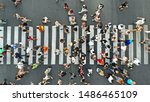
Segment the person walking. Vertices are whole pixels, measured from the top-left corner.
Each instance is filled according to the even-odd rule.
[[[41,32],[45,31],[44,30],[44,26],[43,25],[39,25],[38,27],[37,25],[37,29]]]
[[[12,1],[16,7],[20,4],[21,4],[22,0],[12,0]]]
[[[51,21],[47,18],[49,17],[46,17],[46,16],[42,18],[42,23],[45,24],[49,23]]]

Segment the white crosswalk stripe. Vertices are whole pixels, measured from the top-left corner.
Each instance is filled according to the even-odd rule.
[[[31,27],[29,27],[29,34],[24,32],[20,30],[18,26],[13,27],[9,26],[7,27],[6,28],[6,34],[4,34],[4,27],[0,27],[0,48],[2,48],[5,46],[3,45],[9,44],[9,45],[17,43],[22,42],[26,49],[27,45],[29,46],[27,47],[33,48],[33,46],[43,46],[42,43],[43,41],[45,46],[49,47],[48,52],[44,54],[44,65],[49,65],[47,64],[53,65],[58,64],[62,65],[64,62],[69,63],[70,63],[70,57],[69,57],[71,53],[71,48],[68,44],[72,42],[72,40],[78,41],[80,33],[81,30],[81,36],[85,36],[85,30],[76,25],[78,31],[73,31],[71,27],[72,26],[68,26],[69,30],[69,33],[65,35],[64,31],[63,30],[63,26],[58,27],[58,30],[56,26],[52,26],[51,28],[47,26],[43,27],[45,28],[43,33],[39,32],[40,31],[36,29],[36,33],[33,32],[35,28]],[[121,57],[125,56],[129,58],[129,60],[133,60],[135,58],[142,60],[143,64],[149,64],[148,58],[149,60],[149,55],[145,48],[145,47],[149,46],[145,44],[143,48],[139,42],[143,40],[148,38],[148,34],[142,32],[149,30],[147,25],[144,25],[144,31],[140,32],[131,32],[128,36],[122,35],[123,38],[133,39],[135,40],[133,43],[128,46],[129,47],[127,53],[121,51]],[[102,38],[102,34],[100,34],[101,29],[97,29],[97,31],[94,30],[94,25],[90,25],[90,34],[88,39],[90,40],[94,35],[97,35],[98,37],[98,41],[93,43],[97,45],[97,47],[98,48],[93,48],[96,47],[96,46],[90,47],[92,46],[88,47],[91,48],[96,49],[97,54],[97,58],[102,58],[101,54],[100,54],[102,51],[102,46],[100,41]],[[11,53],[8,52],[6,56],[4,58],[0,58],[0,61],[2,61],[0,64],[17,64],[19,60],[15,58],[11,57]],[[28,61],[28,64],[37,63],[38,63],[38,57],[39,59],[38,53],[41,51],[36,51],[36,55],[32,55],[35,53],[32,51],[31,50],[29,58],[23,57],[22,61]],[[116,46],[117,46],[118,37],[120,36],[117,30],[114,35],[116,38],[116,42],[113,42],[113,45],[111,50],[108,49],[104,51],[108,52],[109,57],[110,57],[110,51],[114,52],[118,49],[113,47]],[[82,48],[82,52],[86,54],[88,54],[87,51],[87,46],[89,46],[89,43],[86,43],[86,40],[81,46]],[[37,40],[33,41],[27,41],[27,37],[28,35],[31,36],[36,36]],[[69,49],[69,53],[66,58],[63,51],[63,49],[64,47],[68,47]],[[55,52],[56,48],[59,48],[61,51],[60,55],[57,56],[59,57],[56,57]],[[105,35],[105,38],[107,39],[111,38],[110,37],[110,30],[108,30]],[[90,56],[89,58],[86,58],[86,60],[89,60],[89,64],[92,65],[94,64],[94,61],[93,61]],[[64,39],[65,36],[67,46],[64,46],[66,44],[62,43],[58,43],[61,41],[59,41],[60,39]],[[125,27],[127,28],[125,29],[133,29],[133,25],[129,25]],[[23,47],[21,50],[21,55],[25,55],[25,52]],[[13,53],[19,52],[20,50],[15,48]],[[78,57],[77,55],[75,62],[75,64],[78,64]],[[113,28],[111,29],[114,29],[118,26],[114,25],[112,26]],[[52,29],[52,33],[50,34],[49,29]],[[107,58],[106,62],[110,62],[110,60],[108,59]],[[108,40],[108,45],[112,43]],[[79,47],[79,43],[78,42],[76,46]],[[144,38],[142,39],[141,35],[142,36],[143,34]],[[13,34],[14,36],[12,40],[12,38]],[[4,38],[6,39],[4,43]],[[58,44],[58,47],[57,46],[56,44]],[[144,52],[144,53],[142,52],[143,50]],[[88,55],[91,56],[91,55],[92,54]],[[63,59],[67,58],[66,59],[66,60]],[[57,41],[58,38],[59,40]],[[134,48],[135,45],[135,50]],[[5,59],[6,61],[3,60]],[[34,60],[35,58],[35,62]],[[50,58],[50,62],[49,60]]]
[[[68,26],[69,30],[69,33],[67,35],[67,44],[71,43],[71,26]],[[67,63],[70,63],[70,57],[69,57],[71,53],[71,49],[69,49],[69,54],[67,56]],[[67,46],[69,48],[70,48],[68,44]]]
[[[63,50],[64,44],[63,43],[59,43],[59,49],[61,52],[59,56],[59,64],[63,64]],[[64,39],[64,37],[63,26],[59,27],[59,39]]]
[[[77,45],[75,46],[79,47],[78,38],[79,40],[79,28],[80,27],[76,26],[77,27],[77,31],[74,31],[74,40],[77,41]],[[77,56],[75,60],[75,64],[78,64],[79,57]]]
[[[133,53],[133,42],[129,47],[129,58],[128,56],[129,60],[133,61],[134,58]],[[133,32],[130,33],[128,38],[131,39],[133,39]],[[131,30],[134,28],[132,27],[134,26],[130,25],[127,27]]]
[[[97,58],[100,59],[102,58],[100,53],[102,52],[101,44],[100,41],[102,37],[100,32],[101,30],[102,29],[97,29],[97,34],[98,38],[97,43]],[[98,62],[97,61],[97,63],[98,63]]]
[[[0,27],[0,38],[1,36],[0,41],[0,48],[3,48],[4,44],[3,42],[5,41],[3,40],[4,34],[4,27]],[[0,64],[3,64],[3,57],[0,58],[1,63]]]
[[[121,58],[126,57],[125,55],[125,51],[121,50]],[[125,35],[123,34],[121,34],[122,39],[125,39]],[[126,44],[122,43],[120,44],[123,46]],[[123,60],[122,62],[121,60],[121,64],[124,64]],[[124,28],[125,30],[125,27]]]
[[[51,41],[52,39],[51,47],[52,45],[51,50],[51,64],[55,64],[56,62],[56,57],[55,53],[56,45],[56,33],[57,35],[56,30],[56,26],[52,26],[52,37]]]
[[[142,34],[138,31],[136,33],[136,49],[137,53],[136,54],[136,59],[137,57],[140,61],[141,59],[141,44],[139,43],[141,40],[141,35],[144,35]]]
[[[31,56],[29,56],[28,63],[30,66],[32,64],[33,60],[33,55],[32,57],[33,53],[33,50],[31,50],[30,53]],[[33,28],[31,27],[29,27],[29,36],[33,37]],[[29,41],[29,48],[33,48],[33,41],[31,41],[33,40]]]
[[[26,45],[26,33],[22,31],[21,36],[21,42],[24,44],[22,45]],[[21,49],[21,55],[25,55],[25,51],[26,53],[25,49]],[[24,56],[22,60],[25,61],[25,57]]]
[[[86,42],[87,44],[86,39],[85,41],[82,45],[82,51],[85,55],[86,53]],[[82,36],[85,36],[85,31],[86,30],[82,29]],[[86,63],[86,58],[85,60],[85,65]]]
[[[14,44],[17,43],[19,43],[19,27],[15,26],[14,31]],[[14,64],[17,64],[18,63],[18,59],[14,58]],[[18,52],[18,49],[14,49],[14,53]]]
[[[49,30],[48,26],[45,26],[44,29],[45,29],[44,32],[44,46],[48,47],[49,45],[48,41],[49,39]],[[49,50],[48,48],[48,50],[44,55],[44,64],[47,65],[48,65],[48,60],[49,56],[48,58]]]
[[[8,26],[7,29],[7,44],[10,45],[11,45],[11,30],[12,30],[10,26]],[[11,64],[11,56],[10,52],[7,53],[6,64]]]
[[[110,40],[108,40],[110,37],[110,26],[106,32],[105,37],[107,41],[108,39],[107,45],[110,45]],[[110,58],[110,49],[106,48],[105,51],[107,54],[108,52],[108,58]],[[105,59],[105,63],[106,62],[110,63],[110,59]]]
[[[116,29],[117,31],[113,31],[114,33],[114,37],[116,37],[116,41],[113,42],[113,46],[117,46],[118,41],[118,30],[116,28],[118,27],[115,25],[113,25],[113,29]],[[117,50],[118,49],[113,47],[113,53],[117,51]]]
[[[145,48],[149,46],[146,44],[144,46],[144,64],[148,64],[149,59],[148,58],[148,53],[147,53]],[[144,35],[144,39],[147,39],[148,38],[148,34],[147,33],[143,33]],[[148,26],[146,25],[144,25],[144,31],[148,31]]]
[[[94,35],[94,25],[91,25],[90,28],[90,40]],[[89,60],[91,61],[88,63],[93,64],[94,64],[94,60],[91,59],[91,58],[91,53],[89,57],[90,57]],[[94,46],[90,46],[90,50],[92,47],[94,50]],[[93,40],[93,42],[94,42],[94,41]]]
[[[36,37],[37,41],[36,42],[36,46],[41,46],[41,39],[42,41],[41,37],[41,33],[37,28],[36,33]],[[36,63],[38,63],[38,58],[39,58],[38,54],[41,50],[42,49],[38,49],[36,52]]]

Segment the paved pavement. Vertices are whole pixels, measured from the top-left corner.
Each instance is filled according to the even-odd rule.
[[[78,25],[82,25],[80,20],[81,16],[76,13],[81,10],[82,5],[79,1],[75,0],[60,0],[58,4],[54,0],[48,1],[50,0],[33,0],[27,1],[29,0],[23,0],[23,3],[19,6],[17,8],[13,5],[11,1],[1,0],[0,1],[4,3],[6,7],[5,9],[0,10],[0,17],[3,18],[7,19],[8,23],[4,28],[4,36],[6,36],[4,39],[4,45],[7,41],[7,43],[13,43],[15,42],[17,38],[12,35],[18,35],[18,41],[24,38],[22,33],[20,35],[21,31],[17,31],[17,27],[19,23],[13,16],[14,13],[18,13],[32,19],[33,22],[30,25],[31,34],[36,34],[36,36],[40,37],[38,33],[35,28],[37,25],[41,24],[41,20],[43,16],[46,16],[50,18],[51,22],[46,26],[50,28],[47,32],[50,32],[48,33],[43,33],[49,35],[49,40],[44,38],[41,33],[41,44],[43,45],[48,43],[51,49],[48,54],[49,54],[48,58],[49,59],[45,60],[45,65],[48,63],[49,65],[53,65],[52,75],[55,79],[51,81],[51,84],[56,84],[58,77],[57,75],[59,70],[64,68],[59,64],[62,64],[67,58],[60,59],[63,57],[57,58],[59,57],[55,57],[50,53],[53,53],[53,49],[51,45],[56,44],[55,46],[58,47],[59,45],[57,42],[59,36],[53,37],[53,33],[56,32],[60,32],[56,34],[60,35],[61,31],[59,29],[55,31],[53,27],[52,26],[56,20],[58,20],[63,23],[68,24],[69,24],[67,15],[64,9],[63,8],[63,2],[67,2],[75,12],[77,19],[77,21]],[[147,27],[145,27],[146,30],[150,26],[149,21],[150,19],[148,10],[150,1],[146,0],[135,0],[129,1],[129,8],[123,11],[124,12],[119,12],[118,7],[117,9],[118,6],[123,0],[118,1],[114,0],[110,0],[108,1],[104,0],[98,1],[100,0],[94,0],[94,2],[90,0],[86,0],[86,3],[88,7],[89,12],[88,13],[89,17],[87,18],[90,19],[87,24],[94,25],[94,24],[91,20],[90,16],[95,10],[96,6],[100,3],[105,4],[104,8],[102,12],[102,21],[104,21],[104,23],[112,22],[112,24],[116,25],[122,23],[126,25],[126,27],[132,27],[134,21],[135,22],[136,21],[136,17],[138,16],[142,16],[146,18],[147,19],[146,23]],[[136,40],[135,44],[130,48],[133,48],[133,58],[135,57],[139,57],[142,61],[142,65],[134,69],[129,71],[130,75],[131,78],[137,81],[137,84],[150,84],[150,77],[147,77],[150,75],[149,64],[150,63],[149,59],[146,60],[144,56],[146,56],[144,48],[142,45],[140,48],[142,50],[138,50],[139,46],[138,45],[138,40]],[[13,81],[16,73],[16,69],[14,64],[16,63],[16,60],[12,58],[10,60],[10,54],[5,60],[4,58],[4,62],[0,67],[0,81],[1,81],[5,78],[10,79],[8,80]],[[22,80],[17,82],[17,84],[30,84],[31,81],[35,83],[36,84],[40,81],[44,75],[43,73],[44,71],[47,67],[43,65],[38,69],[34,70],[30,70],[30,74],[27,74]],[[106,79],[100,76],[98,76],[96,72],[97,64],[89,60],[91,59],[86,59],[88,60],[86,61],[90,63],[90,67],[88,63],[85,67],[87,68],[92,67],[94,70],[93,76],[91,78],[87,78],[91,83],[92,84],[103,85],[108,83]],[[63,80],[63,84],[68,84],[69,76],[69,74],[62,79]],[[135,39],[143,39],[144,36],[137,35],[137,33],[133,33],[137,36],[133,36]],[[72,68],[67,71],[76,71],[77,74],[76,66],[72,66],[70,67]],[[32,58],[28,60],[30,64],[32,62],[36,62],[36,58]],[[76,78],[77,84],[81,84],[79,78]],[[69,42],[72,38],[71,36],[67,37]],[[53,42],[52,38],[56,38],[56,43]],[[34,42],[30,45],[37,44],[37,42]],[[92,34],[96,35],[96,32],[93,31]],[[125,54],[129,56],[130,51]],[[52,60],[52,58],[56,58],[56,60]],[[80,28],[80,34],[82,34]],[[141,34],[145,35],[144,34],[143,31]],[[28,42],[24,40],[26,44]],[[147,55],[148,59],[150,55]],[[145,63],[148,65],[143,65]],[[95,48],[98,49],[98,46]],[[54,61],[56,62],[51,62]]]

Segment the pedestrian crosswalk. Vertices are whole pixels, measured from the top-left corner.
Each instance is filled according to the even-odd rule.
[[[54,26],[50,27],[48,26],[44,26],[44,32],[40,32],[36,27],[29,27],[29,33],[26,33],[21,30],[18,26],[13,27],[9,26],[5,27],[1,26],[0,29],[0,37],[4,37],[0,39],[0,48],[2,48],[7,44],[9,45],[21,42],[25,47],[26,48],[28,47],[33,48],[33,46],[48,46],[49,48],[47,52],[48,53],[44,53],[44,65],[53,65],[57,64],[61,65],[64,63],[68,63],[72,62],[70,60],[71,48],[69,49],[69,53],[66,57],[63,52],[63,48],[66,47],[70,47],[69,45],[73,40],[78,41],[78,40],[81,36],[85,36],[85,30],[80,27],[81,26],[75,26],[77,27],[77,31],[73,31],[73,28],[70,26],[68,26],[69,30],[69,34],[65,34],[63,30],[63,26],[58,27]],[[144,64],[149,64],[149,55],[145,48],[149,45],[141,45],[139,42],[150,37],[146,34],[143,32],[148,30],[148,25],[144,25],[144,31],[140,32],[132,32],[128,35],[122,35],[122,38],[127,39],[133,39],[135,40],[129,47],[126,53],[121,51],[120,57],[121,57],[125,56],[129,58],[129,60],[134,60],[132,59],[137,58],[141,60],[143,65]],[[104,39],[109,39],[110,37],[111,28],[107,28],[110,30],[107,30],[106,34],[104,36],[99,32],[102,30],[98,29],[94,29],[94,25],[90,25],[90,31],[89,38],[90,40],[93,36],[97,36],[98,40],[99,41],[94,41],[94,45],[93,48],[97,50],[95,51],[98,59],[99,58],[103,58],[102,57],[100,53],[104,51],[108,52],[109,58],[110,56],[110,52],[114,52],[117,50],[113,46],[117,46],[117,42],[119,38],[119,34],[117,30],[114,36],[116,36],[117,41],[112,44],[113,45],[112,49],[103,49],[100,40],[104,37],[106,38]],[[19,60],[14,57],[12,57],[12,54],[8,52],[5,57],[0,58],[1,62],[0,64],[17,64]],[[28,62],[28,64],[37,63],[38,61],[38,52],[30,51],[30,55],[29,58],[23,57],[22,61],[23,60]],[[86,40],[83,44],[76,43],[78,44],[75,45],[82,48],[82,52],[89,55],[87,47],[88,48],[92,48],[89,46],[88,40]],[[88,64],[92,65],[97,64],[97,62],[91,59],[90,54],[88,58],[87,56],[86,59],[85,63]],[[13,53],[17,52],[21,52],[21,55],[25,55],[25,49],[23,48],[21,49],[13,49]],[[29,41],[27,40],[27,36],[34,36],[38,39],[34,41]],[[55,55],[55,50],[57,49],[61,50],[61,51],[60,55]],[[125,29],[133,29],[133,25],[129,25],[125,27],[127,28]],[[59,39],[65,39],[65,43],[60,43]],[[78,55],[75,60],[75,64],[78,64]],[[117,28],[117,25],[113,25],[112,28],[113,29]],[[111,41],[108,40],[108,44],[111,44]],[[110,62],[110,58],[105,61]]]
[[[129,60],[133,60],[134,59],[133,54],[133,50],[134,46],[133,48],[133,42],[129,47],[129,52],[128,50],[129,54],[129,58],[128,56]],[[132,31],[128,37],[129,39],[133,39],[133,33]],[[133,29],[133,26],[131,25],[128,26],[130,31],[131,30]]]
[[[148,52],[147,54],[145,49],[144,49],[144,59],[144,64],[148,64],[149,62],[148,61],[150,60],[148,56],[149,56]],[[146,25],[144,25],[144,31],[148,31],[148,26]],[[148,38],[148,34],[144,34],[144,39],[147,39]],[[144,45],[144,46],[145,47],[143,48],[148,47],[148,45]]]

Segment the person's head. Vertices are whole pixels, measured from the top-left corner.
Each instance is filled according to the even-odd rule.
[[[25,61],[21,61],[21,63],[25,64]]]
[[[39,29],[39,26],[38,26],[35,28]]]
[[[27,23],[25,22],[21,25],[26,26],[27,26]]]
[[[66,63],[62,64],[65,66],[68,64]]]
[[[105,56],[108,56],[108,53],[105,53]]]
[[[114,37],[111,38],[116,39],[115,35]]]
[[[111,48],[111,46],[109,45],[107,45],[107,48]]]
[[[73,30],[76,31],[77,31],[77,27],[74,27]]]
[[[108,62],[104,62],[106,63],[104,65],[108,66],[109,65]]]
[[[64,3],[64,6],[68,6],[68,4],[66,3]]]
[[[59,41],[63,43],[65,40],[63,39],[59,39],[61,40]]]
[[[39,52],[38,55],[39,56],[42,54]]]
[[[113,63],[111,64],[113,68],[114,67],[116,66],[116,63]]]
[[[28,58],[31,56],[28,54],[25,56]]]
[[[49,65],[48,68],[52,68],[53,67]]]

